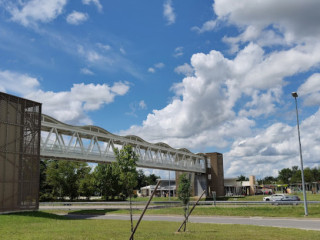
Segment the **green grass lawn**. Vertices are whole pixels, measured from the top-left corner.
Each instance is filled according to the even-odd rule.
[[[253,196],[247,196],[227,197],[223,197],[216,200],[233,201],[263,201],[263,197],[268,196],[266,195],[255,195]],[[307,200],[310,201],[320,201],[320,194],[312,194],[308,192],[307,195]],[[169,201],[169,198],[167,197],[155,197],[151,200],[154,202],[164,202]],[[144,201],[146,201],[145,202],[149,200],[149,197],[136,197],[138,198],[133,198],[133,201],[137,202]],[[300,193],[296,193],[291,195],[298,195],[303,202],[303,196],[302,192]],[[179,201],[177,197],[170,197],[170,201]],[[195,197],[190,199],[193,201],[197,200],[197,198]],[[204,201],[206,199],[201,199],[201,201]],[[213,199],[207,199],[210,201]]]
[[[255,195],[253,196],[234,197],[227,197],[220,200],[233,201],[263,201],[263,197],[268,196],[266,195]],[[307,200],[310,201],[320,201],[320,194],[312,194],[308,192],[307,195]],[[301,201],[303,201],[303,193],[301,192],[297,193],[291,195],[296,195],[300,197]]]
[[[130,233],[130,221],[98,220],[73,220],[53,214],[42,212],[29,212],[16,214],[0,215],[0,235],[2,240],[9,240],[21,239],[26,240],[49,239],[115,239],[129,239]],[[258,240],[267,239],[297,240],[302,239],[320,239],[320,231],[311,231],[292,229],[238,225],[202,224],[198,224],[188,223],[188,232],[182,233],[175,233],[180,224],[175,222],[151,222],[143,221],[140,226],[135,235],[135,240],[145,239],[154,240],[197,239],[217,239],[221,240],[232,239],[237,239],[241,240],[254,239]]]
[[[197,206],[193,211],[192,215],[206,216],[240,216],[251,217],[255,216],[266,217],[277,217],[306,218],[304,215],[304,208],[303,204],[295,206],[296,205],[280,205],[276,206],[272,205],[251,205],[245,206],[231,205],[221,206],[219,205],[215,207],[213,206]],[[45,211],[51,213],[60,213],[91,214],[128,214],[130,210],[118,209],[105,209],[103,210],[51,210]],[[183,215],[183,211],[182,207],[170,207],[172,208],[148,209],[145,214],[149,214],[174,215]],[[316,204],[310,204],[308,207],[309,214],[307,218],[320,218],[320,205]],[[141,214],[142,210],[133,210],[134,214]]]

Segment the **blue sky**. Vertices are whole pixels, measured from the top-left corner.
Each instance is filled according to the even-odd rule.
[[[294,100],[290,93],[298,90],[301,127],[301,137],[305,167],[319,166],[320,144],[320,109],[320,78],[319,69],[320,59],[319,0],[302,0],[262,1],[248,0],[184,1],[172,0],[154,1],[44,0],[14,1],[0,0],[0,91],[32,99],[43,103],[43,112],[64,122],[76,125],[93,124],[119,135],[135,134],[150,142],[164,142],[176,148],[185,147],[194,152],[220,152],[224,154],[225,177],[233,177],[241,174],[262,177],[270,175],[276,176],[281,168],[299,165],[298,144]]]

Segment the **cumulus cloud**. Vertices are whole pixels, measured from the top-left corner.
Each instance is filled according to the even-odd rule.
[[[74,25],[78,25],[84,22],[89,18],[88,14],[75,11],[74,11],[68,15],[66,19],[67,23]]]
[[[276,45],[292,45],[296,43],[303,43],[313,41],[317,41],[320,35],[320,31],[316,24],[320,21],[320,17],[317,10],[320,6],[320,2],[316,0],[311,0],[306,3],[305,1],[297,1],[293,2],[289,0],[279,1],[273,0],[261,3],[251,0],[240,1],[236,3],[231,0],[219,0],[214,2],[213,6],[215,14],[217,15],[217,21],[224,22],[228,24],[233,24],[239,27],[239,29],[244,29],[243,33],[236,37],[226,37],[225,40],[233,45],[234,50],[238,47],[238,43],[249,41],[255,41],[265,46]]]
[[[128,91],[129,87],[126,83],[117,82],[112,86],[105,84],[74,84],[70,91],[56,92],[50,91],[46,92],[40,89],[34,92],[29,93],[24,97],[43,103],[43,112],[60,120],[72,124],[92,124],[92,121],[87,114],[89,112],[98,110],[105,104],[111,104],[116,96],[123,95]],[[65,106],[62,109],[61,106]]]
[[[211,31],[216,27],[217,23],[215,20],[210,20],[206,22],[200,27],[195,26],[190,29],[194,31],[195,31],[199,33],[203,33],[209,31]]]
[[[170,25],[174,23],[175,23],[176,16],[174,11],[172,0],[166,0],[163,6],[163,13],[164,17],[166,20],[168,25]]]
[[[277,176],[279,170],[285,168],[296,165],[300,166],[299,153],[299,149],[297,131],[297,129],[294,125],[293,127],[283,123],[275,123],[255,136],[246,138],[240,138],[234,142],[230,151],[224,155],[225,163],[226,175],[231,176],[235,176],[241,172],[256,175],[264,176],[273,175]],[[320,125],[320,108],[316,113],[303,121],[300,126],[301,128],[301,141],[305,166],[313,167],[317,166],[318,156],[320,153],[319,143]],[[292,119],[295,119],[295,112],[292,112]]]
[[[94,4],[97,8],[99,12],[101,12],[103,8],[103,7],[100,2],[99,0],[82,0],[82,3],[86,5]]]
[[[35,91],[40,85],[40,84],[37,78],[30,76],[27,74],[20,73],[6,70],[2,71],[0,69],[0,91],[7,92],[14,92],[20,95],[24,94],[28,94]]]
[[[186,76],[192,76],[194,72],[193,68],[187,63],[184,64],[179,66],[174,69],[175,72],[179,74],[182,74]]]
[[[277,175],[277,170],[285,166],[297,165],[296,161],[297,153],[295,127],[279,121],[273,117],[284,112],[288,107],[283,101],[284,89],[291,81],[290,77],[317,68],[320,62],[320,46],[316,29],[315,36],[307,29],[303,30],[305,35],[300,34],[299,27],[308,22],[319,17],[312,9],[310,15],[304,19],[304,14],[310,9],[318,5],[318,1],[312,1],[295,5],[288,1],[278,2],[273,1],[254,3],[250,0],[235,2],[217,0],[213,5],[218,21],[237,26],[240,32],[238,36],[229,37],[225,36],[224,40],[234,44],[234,55],[229,58],[219,51],[213,50],[208,53],[197,53],[192,56],[190,62],[176,68],[175,72],[187,75],[182,81],[173,85],[172,90],[174,95],[168,105],[164,108],[152,111],[142,123],[122,132],[124,135],[133,134],[141,136],[147,140],[153,142],[163,141],[175,147],[184,147],[191,148],[197,151],[205,151],[209,148],[222,149],[230,149],[225,152],[225,164],[226,176],[234,176],[246,169],[248,174],[262,174]],[[317,159],[318,147],[320,140],[311,128],[312,124],[319,125],[319,112],[302,121],[305,134],[304,140],[310,150],[308,162],[309,166]],[[305,99],[305,104],[311,104],[319,106],[319,74],[313,74],[298,90]],[[263,119],[265,124],[263,129],[258,128],[258,119]],[[265,171],[261,173],[252,170],[252,166],[258,166]],[[264,47],[278,45],[284,46],[273,50]],[[267,11],[272,8],[276,11]],[[313,21],[311,25],[315,27]]]
[[[55,92],[51,91],[44,91],[40,88],[40,84],[37,78],[28,75],[5,70],[7,71],[0,71],[0,91],[13,93],[32,100],[37,101],[42,103],[42,109],[44,113],[56,118],[61,121],[72,124],[92,124],[92,121],[88,115],[88,112],[100,109],[103,105],[112,103],[117,96],[123,96],[128,92],[130,87],[128,82],[116,82],[112,85],[104,84],[86,84],[82,83],[78,84],[74,84],[72,88],[68,91]]]
[[[320,104],[320,73],[316,73],[311,76],[299,87],[298,92],[299,96],[305,97],[304,98],[304,105],[307,106],[319,106]]]
[[[25,26],[35,26],[39,22],[46,23],[50,22],[56,18],[62,13],[65,6],[68,0],[32,0],[27,2],[23,1],[19,1],[16,3],[9,3],[6,8],[10,12],[11,16],[11,20],[19,23]]]

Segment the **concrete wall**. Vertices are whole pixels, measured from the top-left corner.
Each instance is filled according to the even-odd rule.
[[[192,196],[200,196],[205,189],[206,191],[206,196],[211,196],[213,191],[215,191],[217,196],[225,196],[224,184],[224,180],[223,159],[223,154],[215,152],[213,153],[206,153],[206,160],[207,174],[201,174],[187,173],[191,181],[192,187]],[[183,172],[176,172],[176,184],[177,190],[179,183],[179,178]]]

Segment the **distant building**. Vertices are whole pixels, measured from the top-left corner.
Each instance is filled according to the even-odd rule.
[[[174,180],[165,179],[161,179],[161,182],[155,194],[155,196],[159,197],[163,197],[176,196],[176,181]],[[141,196],[145,197],[151,195],[155,188],[155,185],[150,185],[148,186],[147,186],[140,188],[140,192]]]
[[[226,196],[247,195],[254,195],[256,192],[258,184],[256,180],[255,181],[255,176],[250,176],[248,181],[237,181],[237,178],[225,178],[224,181],[224,188],[225,194]],[[160,185],[157,190],[156,195],[156,196],[161,197],[168,197],[170,192],[171,196],[176,196],[176,181],[174,180],[170,180],[170,185],[169,183],[169,179],[162,179]],[[140,191],[141,196],[150,196],[154,190],[155,189],[155,185],[150,185],[141,188]]]
[[[256,187],[258,184],[255,178],[255,176],[250,176],[249,179],[249,181],[237,181],[237,178],[225,178],[224,181],[224,187],[226,195],[226,196],[243,195],[254,195],[256,191]]]

